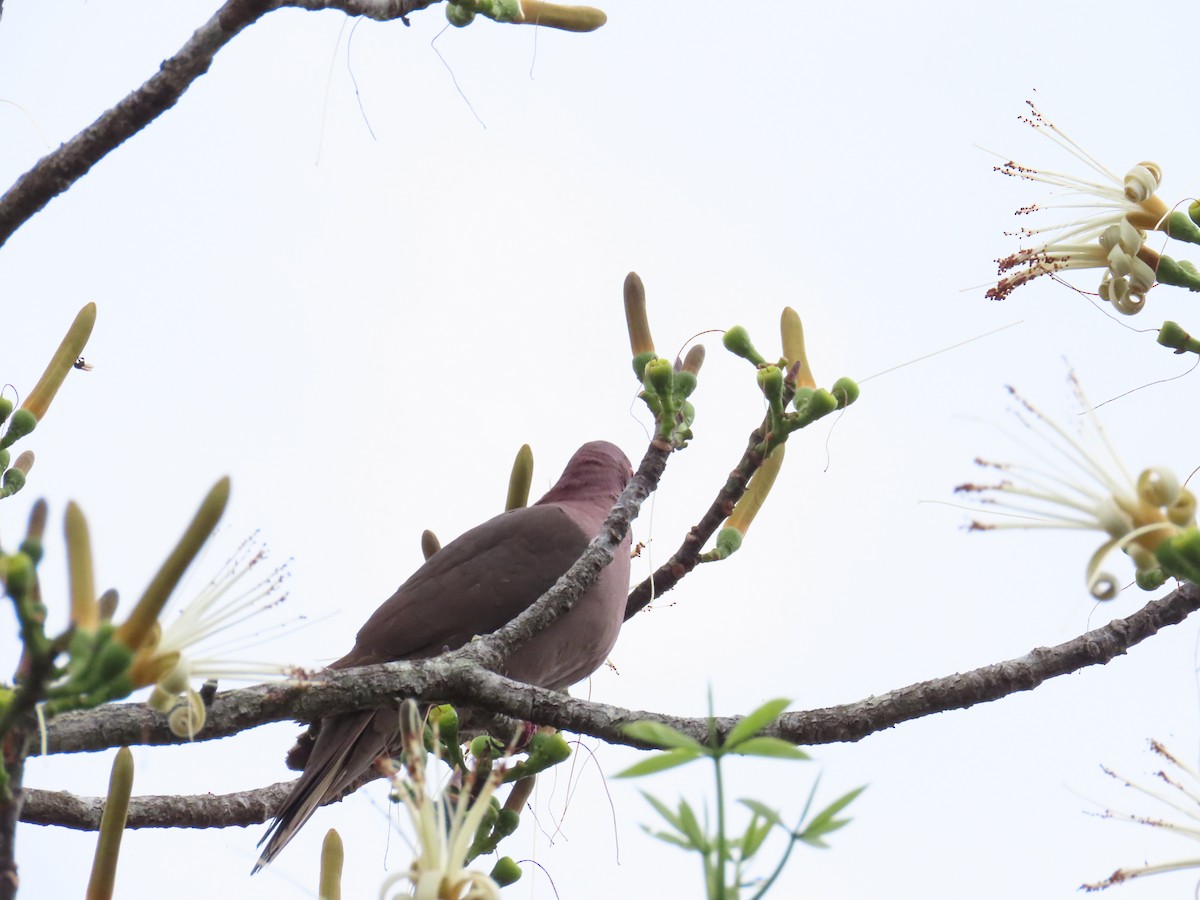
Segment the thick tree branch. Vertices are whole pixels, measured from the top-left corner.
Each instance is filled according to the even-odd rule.
[[[308,10],[337,9],[354,16],[363,16],[381,21],[403,19],[410,13],[427,7],[438,0],[228,0],[207,22],[199,28],[176,54],[163,62],[158,72],[69,141],[37,162],[28,172],[21,176],[0,200],[0,246],[4,243],[28,220],[92,169],[100,160],[176,104],[193,82],[208,71],[216,54],[239,33],[267,13],[279,8],[292,7]]]
[[[222,736],[265,722],[294,717],[307,720],[338,711],[387,705],[398,695],[446,700],[597,737],[610,743],[641,746],[623,734],[623,725],[643,718],[663,722],[702,741],[707,740],[708,720],[632,710],[573,698],[551,691],[513,682],[461,660],[449,665],[441,658],[325,673],[320,682],[271,688],[263,686],[218,695],[202,740]],[[1108,662],[1165,627],[1179,623],[1200,607],[1200,589],[1186,584],[1163,599],[1150,602],[1138,612],[1051,648],[1036,648],[1022,657],[919,683],[853,703],[822,709],[786,713],[766,733],[803,745],[855,741],[908,720],[986,702],[1034,688],[1051,678]],[[96,750],[122,745],[179,743],[161,716],[132,703],[64,716],[50,724],[49,742],[51,753]],[[265,821],[284,785],[219,797],[133,798],[130,820],[155,825],[157,803],[174,803],[173,825],[196,827],[257,824]],[[22,820],[89,829],[96,798],[65,798],[59,793],[27,789]],[[722,740],[740,717],[718,717],[715,728]]]

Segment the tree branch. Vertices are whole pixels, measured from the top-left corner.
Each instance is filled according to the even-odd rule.
[[[618,498],[598,534],[593,538],[584,554],[551,588],[544,596],[506,625],[481,640],[473,642],[449,655],[473,662],[489,670],[499,669],[514,650],[534,635],[542,631],[568,610],[597,579],[625,537],[644,500],[656,489],[671,452],[669,445],[654,440],[647,449],[637,471]]]
[[[638,585],[628,597],[625,615],[626,622],[656,598],[672,589],[697,566],[703,547],[721,524],[732,512],[735,504],[745,492],[751,476],[761,466],[763,459],[757,448],[765,438],[765,423],[750,433],[746,451],[728,477],[726,482],[698,523],[691,528],[677,551],[648,578]]]
[[[69,141],[41,159],[0,198],[0,246],[4,243],[27,221],[91,170],[101,159],[175,105],[192,83],[207,72],[216,54],[238,34],[267,13],[287,6],[308,10],[338,9],[349,15],[384,21],[406,18],[409,13],[426,8],[439,0],[228,0],[207,22],[199,28],[176,54],[163,62],[158,72]]]
[[[509,680],[469,664],[446,665],[447,656],[324,674],[321,681],[274,687],[262,686],[218,695],[201,740],[225,736],[261,723],[295,717],[306,721],[335,712],[390,705],[398,695],[451,701],[596,737],[610,743],[643,746],[623,734],[623,725],[642,719],[659,721],[705,742],[708,738],[708,720],[633,710],[578,699]],[[1200,607],[1200,588],[1187,583],[1163,599],[1150,602],[1138,612],[1051,648],[1035,648],[1022,657],[919,683],[853,703],[822,709],[788,712],[764,733],[804,745],[856,741],[902,722],[953,709],[961,709],[1034,688],[1051,678],[1108,662],[1165,627],[1178,623]],[[122,704],[64,716],[49,725],[50,753],[98,750],[120,745],[181,743],[166,727],[165,718],[137,704]],[[231,795],[132,799],[129,827],[157,827],[166,814],[157,811],[163,803],[174,804],[169,822],[193,828],[257,824],[267,820],[286,784]],[[100,800],[26,788],[22,821],[94,829],[93,811]],[[741,717],[717,717],[716,734],[723,740]]]

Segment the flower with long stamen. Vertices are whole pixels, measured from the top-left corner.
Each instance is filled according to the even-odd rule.
[[[422,900],[500,900],[500,887],[492,878],[479,871],[466,869],[472,845],[492,802],[492,795],[503,779],[505,771],[498,767],[491,771],[481,786],[476,783],[473,769],[458,790],[451,792],[449,784],[433,785],[428,781],[427,757],[415,704],[407,700],[400,711],[405,764],[391,776],[393,797],[403,803],[415,835],[414,857],[407,871],[390,876],[381,889],[380,898],[386,898],[388,888],[399,882],[407,882],[413,888],[410,896]]]
[[[204,725],[205,707],[191,682],[219,678],[256,681],[265,676],[289,674],[295,667],[237,659],[233,654],[262,639],[262,631],[247,636],[242,629],[247,622],[277,608],[287,598],[282,586],[287,577],[286,564],[262,576],[266,551],[253,536],[246,540],[221,570],[164,630],[158,623],[135,655],[129,674],[135,687],[154,685],[150,706],[167,714],[174,733],[191,738]],[[247,587],[246,581],[251,572],[260,577]]]
[[[973,531],[1006,528],[1042,528],[1096,530],[1108,536],[1087,563],[1087,588],[1097,600],[1113,599],[1120,589],[1116,579],[1100,567],[1112,550],[1121,549],[1134,561],[1139,586],[1151,590],[1166,580],[1154,551],[1165,541],[1195,527],[1196,499],[1167,468],[1153,467],[1143,470],[1136,479],[1130,477],[1077,383],[1071,378],[1100,448],[1094,449],[1025,401],[1013,388],[1007,388],[1021,407],[1017,417],[1026,428],[1047,442],[1054,455],[1039,454],[1040,465],[1016,465],[977,459],[976,464],[1005,473],[998,483],[983,485],[971,483],[959,485],[954,491],[975,495],[980,503],[1004,517],[999,521],[972,521]]]
[[[1155,193],[1162,181],[1162,169],[1154,162],[1142,161],[1120,179],[1045,118],[1030,101],[1030,114],[1021,119],[1039,133],[1051,139],[1101,176],[1099,182],[1060,172],[1032,168],[1008,161],[994,170],[1014,178],[1047,184],[1060,190],[1054,203],[1029,205],[1015,211],[1021,217],[1051,208],[1084,211],[1058,224],[1037,228],[1023,227],[1015,235],[1040,242],[997,260],[1000,281],[986,293],[989,299],[1004,299],[1015,289],[1039,277],[1082,268],[1106,269],[1099,294],[1125,315],[1141,310],[1146,292],[1154,285],[1157,255],[1143,247],[1147,230],[1160,230],[1177,237],[1183,229],[1195,230],[1195,225],[1182,214],[1173,214],[1167,204]]]
[[[1168,831],[1200,842],[1200,773],[1176,757],[1162,743],[1151,740],[1151,749],[1164,758],[1177,772],[1170,774],[1162,769],[1155,774],[1172,792],[1143,786],[1104,767],[1104,772],[1130,788],[1154,799],[1186,817],[1189,821],[1181,822],[1135,815],[1109,809],[1100,814],[1102,818],[1134,823]],[[1080,889],[1088,892],[1097,891],[1137,878],[1191,868],[1200,868],[1200,855],[1173,861],[1118,869],[1102,881],[1082,885]]]

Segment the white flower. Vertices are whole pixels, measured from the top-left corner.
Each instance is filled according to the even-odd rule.
[[[1015,213],[1022,216],[1048,209],[1089,210],[1067,221],[1039,228],[1022,228],[1015,234],[1022,238],[1043,238],[1038,244],[997,260],[1001,280],[987,292],[988,299],[1003,299],[1015,289],[1039,276],[1080,268],[1106,268],[1099,294],[1121,312],[1129,315],[1142,309],[1145,293],[1154,285],[1156,254],[1143,248],[1146,231],[1162,228],[1171,210],[1155,193],[1162,179],[1161,167],[1147,160],[1136,165],[1121,180],[1046,119],[1030,101],[1031,114],[1021,120],[1084,162],[1104,180],[1097,182],[1053,171],[1030,168],[1010,161],[994,168],[1002,174],[1063,189],[1054,204],[1024,206]]]
[[[287,576],[285,563],[246,588],[241,586],[244,579],[253,571],[260,575],[267,552],[252,535],[206,586],[165,630],[156,626],[151,638],[137,651],[130,672],[135,686],[156,685],[148,705],[169,715],[170,726],[176,735],[192,737],[204,726],[206,706],[191,685],[192,681],[219,678],[256,681],[263,676],[289,674],[295,667],[271,663],[244,661],[230,655],[264,639],[262,630],[247,635],[242,627],[250,620],[278,607],[288,597],[281,588]]]
[[[425,750],[415,705],[407,700],[400,712],[406,765],[391,776],[393,797],[403,802],[415,835],[415,855],[407,871],[390,876],[381,887],[380,898],[385,900],[389,888],[398,882],[407,881],[413,892],[403,895],[423,900],[500,900],[500,886],[490,877],[479,871],[466,869],[471,848],[481,824],[490,807],[493,793],[503,778],[503,770],[498,767],[492,771],[480,789],[474,782],[473,771],[456,791],[448,784],[432,785],[428,782],[426,765],[429,755]]]
[[[1161,770],[1155,775],[1176,793],[1169,793],[1145,787],[1129,780],[1106,768],[1104,772],[1131,788],[1156,800],[1191,820],[1182,824],[1159,818],[1151,818],[1110,810],[1103,812],[1102,817],[1144,825],[1167,830],[1200,842],[1200,774],[1177,758],[1159,742],[1151,740],[1151,748],[1179,771],[1177,776]],[[1083,891],[1098,891],[1135,878],[1190,868],[1200,868],[1200,857],[1193,857],[1169,862],[1117,869],[1103,881],[1081,885]]]
[[[971,522],[971,529],[1024,528],[1084,529],[1102,532],[1108,537],[1092,556],[1087,567],[1087,587],[1097,600],[1113,599],[1120,589],[1117,580],[1099,567],[1113,549],[1122,549],[1136,564],[1139,585],[1148,589],[1159,586],[1164,579],[1153,552],[1162,541],[1195,524],[1196,500],[1169,470],[1158,466],[1144,469],[1135,481],[1129,475],[1073,377],[1072,382],[1101,448],[1097,453],[1022,398],[1013,388],[1007,388],[1024,411],[1016,413],[1021,424],[1049,444],[1055,457],[1036,454],[1045,467],[990,462],[977,458],[978,465],[1004,472],[1007,478],[992,485],[962,484],[954,491],[978,495],[979,502],[1007,517],[1002,522]],[[1064,462],[1076,472],[1063,471]]]

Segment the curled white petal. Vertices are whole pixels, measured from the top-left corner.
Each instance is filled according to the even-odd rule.
[[[1124,178],[1124,193],[1127,199],[1136,203],[1142,203],[1151,197],[1162,183],[1162,168],[1152,161],[1143,161],[1131,169]]]

